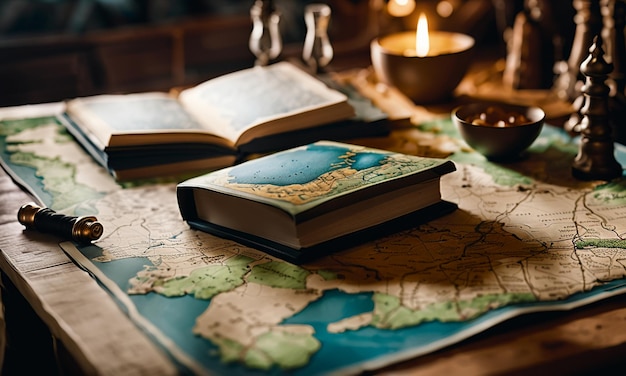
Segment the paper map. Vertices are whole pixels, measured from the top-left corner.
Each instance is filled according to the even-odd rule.
[[[328,374],[356,374],[430,352],[457,342],[516,315],[534,311],[568,309],[626,292],[626,178],[609,183],[577,181],[570,177],[571,161],[578,148],[572,140],[551,128],[546,128],[523,163],[501,165],[490,163],[477,153],[460,151],[451,156],[458,170],[442,177],[442,197],[459,205],[458,211],[423,225],[298,267],[233,242],[190,229],[180,218],[175,196],[175,182],[121,187],[85,154],[53,118],[0,122],[0,155],[8,171],[26,184],[45,204],[62,213],[96,215],[105,228],[105,235],[91,246],[77,248],[71,243],[63,243],[62,248],[93,273],[127,309],[130,316],[176,359],[183,373],[245,375],[272,375],[289,369],[291,375]],[[626,162],[626,151],[620,147],[616,153],[623,166]],[[443,120],[441,125],[450,133],[452,124]]]

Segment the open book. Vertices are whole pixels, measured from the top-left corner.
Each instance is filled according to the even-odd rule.
[[[300,263],[404,228],[415,226],[454,210],[457,206],[442,199],[440,191],[440,177],[457,169],[451,160],[419,157],[337,142],[320,141],[315,143],[264,156],[187,180],[177,186],[178,201],[182,216],[191,227],[241,242],[292,262]]]
[[[380,121],[355,121],[355,110],[344,93],[327,85],[289,62],[281,62],[265,67],[255,67],[220,76],[180,92],[177,96],[160,92],[117,95],[104,95],[68,100],[63,120],[67,127],[94,156],[120,179],[162,175],[191,168],[203,167],[208,170],[231,165],[245,154],[271,152],[315,141],[322,138],[343,139],[385,134],[389,130]],[[376,120],[384,118],[382,113]]]

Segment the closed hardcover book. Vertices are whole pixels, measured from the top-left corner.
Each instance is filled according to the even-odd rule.
[[[321,141],[265,156],[187,180],[177,185],[177,197],[182,217],[194,228],[235,240],[292,262],[299,263],[402,229],[414,226],[455,210],[456,205],[441,199],[440,177],[457,169],[453,162],[443,159],[419,157],[332,141]]]

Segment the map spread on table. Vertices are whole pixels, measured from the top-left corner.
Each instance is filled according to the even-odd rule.
[[[626,292],[626,178],[609,183],[577,181],[571,178],[571,162],[577,148],[573,140],[552,128],[546,128],[522,163],[494,164],[475,153],[460,149],[450,157],[457,165],[457,171],[442,177],[442,198],[459,204],[456,212],[420,226],[299,266],[293,265],[231,241],[190,229],[180,218],[173,181],[120,186],[88,157],[53,117],[0,121],[0,155],[7,170],[52,209],[72,215],[95,214],[105,227],[105,235],[91,246],[77,246],[67,241],[61,247],[98,278],[143,329],[172,355],[185,372],[220,374],[277,374],[289,369],[291,374],[353,374],[431,352],[466,338],[514,316],[533,311],[568,309]],[[626,151],[621,146],[615,151],[623,166],[626,161]],[[436,125],[454,134],[448,120]]]

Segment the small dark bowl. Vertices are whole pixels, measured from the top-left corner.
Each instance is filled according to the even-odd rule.
[[[468,145],[491,160],[497,160],[501,161],[518,159],[522,154],[537,138],[543,126],[545,118],[545,113],[541,108],[489,103],[475,103],[459,106],[452,113],[452,119],[461,135]],[[504,111],[518,113],[524,115],[528,121],[517,125],[502,127],[475,125],[468,121],[472,116],[485,112],[490,107],[495,107]]]

